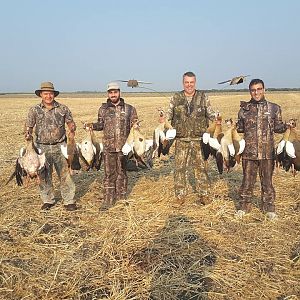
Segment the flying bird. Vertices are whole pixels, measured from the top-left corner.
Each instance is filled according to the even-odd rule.
[[[128,87],[134,88],[135,87],[139,87],[139,84],[153,84],[150,82],[146,82],[133,79],[129,79],[131,80],[118,80],[116,81],[122,82],[126,82]]]
[[[245,78],[251,75],[242,75],[240,76],[234,77],[231,79],[217,83],[220,84],[229,83],[229,85],[237,85],[242,83],[245,82]]]

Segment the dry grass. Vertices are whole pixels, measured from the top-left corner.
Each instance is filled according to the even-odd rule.
[[[300,239],[300,202],[299,173],[295,178],[281,170],[274,176],[277,199],[276,203],[279,220],[275,222],[267,222],[257,207],[244,221],[237,221],[234,217],[237,190],[241,182],[241,167],[223,176],[218,175],[213,160],[209,164],[209,172],[214,184],[212,190],[214,197],[213,203],[205,207],[197,205],[193,196],[180,209],[173,204],[173,160],[156,161],[152,170],[128,173],[130,194],[127,202],[121,202],[107,212],[99,212],[101,188],[103,170],[75,175],[77,190],[76,197],[81,210],[72,213],[64,211],[61,201],[48,212],[40,211],[41,201],[36,187],[24,188],[11,183],[5,187],[4,183],[12,172],[19,148],[23,145],[22,127],[29,107],[38,102],[38,98],[32,96],[14,97],[0,96],[1,110],[0,132],[2,137],[0,148],[1,173],[0,244],[1,253],[0,264],[0,299],[154,299],[265,299],[290,300],[300,299],[299,271]],[[61,95],[57,100],[70,106],[78,126],[77,138],[81,139],[84,135],[79,122],[96,120],[97,110],[103,98]],[[168,101],[165,97],[126,97],[127,102],[134,104],[140,117],[144,122],[144,131],[150,139],[156,122],[156,108],[162,106],[166,108]],[[236,117],[240,100],[248,100],[248,94],[222,94],[209,96],[213,107],[219,109],[225,117]],[[281,105],[284,119],[295,117],[300,120],[300,93],[268,93],[268,98]],[[255,191],[255,202],[259,202],[259,184]],[[61,198],[57,189],[57,199]],[[102,133],[96,133],[100,139]]]

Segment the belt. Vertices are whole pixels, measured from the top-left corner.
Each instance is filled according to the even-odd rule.
[[[186,142],[197,141],[201,141],[202,139],[202,137],[196,138],[191,138],[187,137],[189,138],[177,138],[175,139],[180,140]]]
[[[37,142],[37,144],[44,145],[56,145],[64,142],[65,141],[60,141],[60,142],[46,143]]]

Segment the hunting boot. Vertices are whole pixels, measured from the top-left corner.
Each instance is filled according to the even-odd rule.
[[[250,201],[246,201],[243,199],[242,199],[239,204],[239,208],[236,213],[235,215],[236,217],[241,219],[242,218],[246,215],[245,214],[250,212],[252,207],[252,203]]]

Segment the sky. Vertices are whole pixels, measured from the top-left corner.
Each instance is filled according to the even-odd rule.
[[[197,88],[202,89],[228,88],[228,85],[218,85],[217,83],[239,75],[252,75],[237,88],[247,88],[249,81],[254,78],[262,78],[268,88],[287,88],[300,87],[300,0],[271,1],[255,0],[250,1],[192,0],[185,1],[171,0],[110,1],[98,0],[0,0],[1,7],[0,30],[1,41],[0,48],[0,92],[32,92],[40,87],[42,81],[52,81],[56,89],[63,92],[88,91],[105,91],[109,81],[134,79],[151,82],[147,87],[159,91],[173,91],[182,89],[182,74],[187,71],[193,71],[197,76]],[[121,91],[140,91],[143,89],[132,89],[121,83]]]

